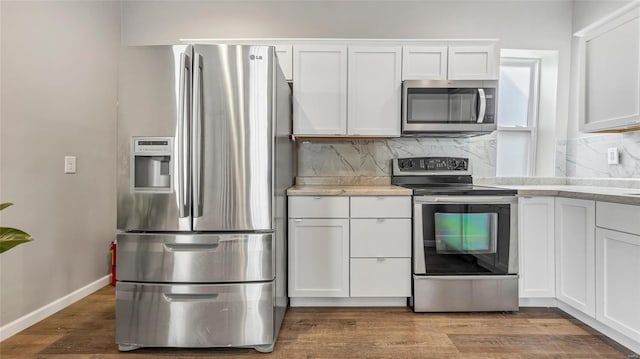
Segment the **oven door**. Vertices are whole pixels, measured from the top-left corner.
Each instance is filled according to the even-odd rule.
[[[414,201],[414,275],[494,275],[517,274],[517,198],[513,196],[415,196]]]

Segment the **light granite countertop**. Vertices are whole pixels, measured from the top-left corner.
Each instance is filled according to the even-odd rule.
[[[287,194],[293,196],[412,196],[412,190],[398,186],[392,185],[296,185],[287,189]]]
[[[581,199],[601,201],[635,205],[640,205],[640,189],[630,188],[605,187],[595,186],[562,185],[500,185],[499,187],[508,188],[517,190],[519,196],[554,196]]]

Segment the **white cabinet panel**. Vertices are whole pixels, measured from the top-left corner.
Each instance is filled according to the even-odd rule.
[[[595,317],[595,201],[563,198],[556,198],[555,221],[556,253],[556,293],[558,299],[590,316]]]
[[[596,223],[598,227],[602,227],[633,234],[640,235],[640,206],[629,205],[605,202],[597,202],[596,207]],[[640,189],[635,191],[640,193]]]
[[[289,297],[349,297],[349,219],[289,219]]]
[[[636,8],[630,12],[608,22],[593,30],[581,40],[581,59],[580,127],[581,131],[592,132],[610,129],[635,127],[640,125],[640,9]]]
[[[447,70],[448,46],[403,46],[403,57],[402,80],[447,80]]]
[[[411,296],[411,258],[356,258],[351,260],[351,286],[350,295],[353,297],[407,297]]]
[[[346,135],[347,126],[347,46],[304,46],[294,46],[294,71],[293,102],[294,122],[293,127],[295,135]]]
[[[381,196],[377,197],[371,196],[365,196],[361,197],[351,197],[351,218],[411,218],[411,196]]]
[[[293,81],[293,52],[292,54],[293,49],[292,45],[276,45],[275,49],[278,59],[279,64],[282,70],[287,81]]]
[[[637,341],[640,341],[640,236],[599,228],[596,231],[596,252],[597,284],[596,319]]]
[[[347,134],[352,135],[381,136],[399,136],[400,132],[401,78],[401,47],[376,47],[350,46],[348,50],[348,118]]]
[[[349,218],[349,197],[341,196],[318,196],[314,197],[298,196],[289,197],[289,218]]]
[[[485,45],[483,46],[450,46],[448,50],[448,80],[498,80],[498,59],[494,45]]]
[[[411,219],[354,219],[350,220],[351,235],[351,257],[411,257]]]
[[[518,211],[519,221],[519,279],[519,296],[523,298],[533,298],[538,297],[555,298],[555,255],[554,226],[554,197],[533,197],[531,198],[520,198]]]

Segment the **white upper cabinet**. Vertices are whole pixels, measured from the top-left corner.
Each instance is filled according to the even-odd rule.
[[[640,126],[640,8],[636,8],[610,19],[583,34],[580,43],[581,54],[580,59],[581,76],[580,97],[580,130],[584,132],[595,132],[607,130],[636,128]]]
[[[294,58],[293,69],[294,73],[293,92],[293,130],[296,135],[323,136],[347,135],[347,46],[307,45],[294,46]]]
[[[449,46],[448,53],[448,80],[498,80],[498,59],[495,45],[472,46]]]
[[[278,59],[279,64],[282,70],[287,81],[293,81],[293,52],[292,54],[293,49],[292,45],[276,45],[275,49]]]
[[[401,74],[401,47],[378,47],[350,46],[348,50],[348,84],[347,101],[348,105],[347,128],[347,134],[357,136],[400,136]]]
[[[447,80],[447,68],[448,46],[403,46],[403,61],[402,80]]]

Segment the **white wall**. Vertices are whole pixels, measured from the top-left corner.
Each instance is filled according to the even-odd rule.
[[[548,137],[538,149],[537,175],[550,176],[554,174],[555,140],[565,138],[568,114],[570,59],[572,28],[572,1],[491,1],[469,0],[465,1],[222,1],[208,2],[186,1],[127,1],[123,3],[122,35],[124,43],[130,45],[176,43],[182,38],[422,38],[430,39],[455,38],[499,38],[501,48],[548,50],[558,51],[558,79],[556,124],[544,128]]]
[[[115,143],[117,72],[117,56],[120,39],[120,4],[116,2],[81,1],[77,2],[17,2],[1,1],[1,27],[0,202],[15,202],[14,206],[2,211],[1,226],[15,226],[32,234],[36,241],[15,248],[0,255],[0,327],[109,274],[109,243],[115,238]],[[63,174],[63,158],[66,154],[78,156],[77,175]]]

